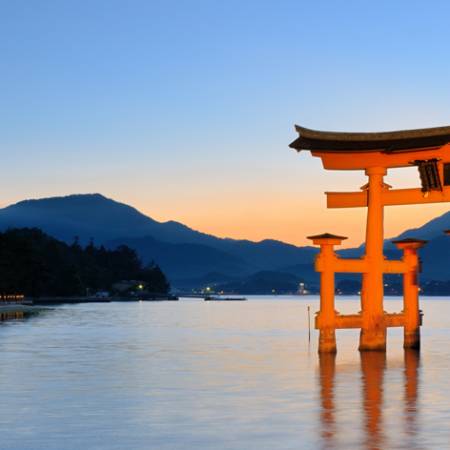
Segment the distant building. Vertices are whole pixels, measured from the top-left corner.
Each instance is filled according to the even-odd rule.
[[[304,282],[300,282],[299,284],[298,291],[297,290],[298,295],[307,295],[309,293],[308,290],[307,290]]]

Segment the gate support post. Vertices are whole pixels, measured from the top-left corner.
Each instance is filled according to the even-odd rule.
[[[393,241],[397,248],[403,250],[403,260],[406,264],[408,268],[403,275],[403,306],[405,320],[404,325],[404,348],[420,349],[420,335],[421,315],[419,307],[419,288],[418,284],[419,262],[417,251],[426,244],[427,241],[409,238],[404,240]]]
[[[339,244],[347,237],[337,236],[327,233],[324,234],[315,236],[309,236],[308,239],[311,239],[315,245],[320,245],[320,252],[316,258],[315,267],[317,272],[320,272],[320,310],[317,315],[315,327],[319,330],[319,344],[318,353],[336,353],[335,320],[336,313],[335,310],[335,275],[337,258],[334,252],[334,246]]]
[[[363,274],[362,281],[361,304],[363,323],[360,334],[359,351],[386,351],[386,325],[384,320],[383,299],[384,284],[383,279],[383,264],[384,260],[383,249],[383,212],[384,207],[382,198],[385,187],[383,179],[386,174],[386,167],[371,167],[366,169],[366,174],[369,178],[367,189],[368,206],[366,236],[365,260],[369,263],[369,271]]]

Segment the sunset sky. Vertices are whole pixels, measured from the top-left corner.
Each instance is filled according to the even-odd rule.
[[[271,238],[304,245],[308,234],[328,231],[349,236],[348,246],[361,243],[364,231],[365,210],[326,210],[324,190],[355,190],[367,181],[362,173],[326,172],[308,152],[298,154],[287,146],[296,138],[294,123],[323,130],[372,131],[450,125],[449,3],[428,1],[245,1],[241,0],[143,1],[0,1],[0,83],[1,207],[26,198],[97,192],[133,206],[157,220],[177,220],[193,228],[216,235],[256,240]],[[393,207],[386,209],[386,237],[392,236],[407,228],[418,226],[450,208],[447,204],[425,206]],[[418,175],[413,168],[391,173],[386,181],[395,186],[418,186]]]

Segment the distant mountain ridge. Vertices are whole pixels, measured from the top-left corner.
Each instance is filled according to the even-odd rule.
[[[450,228],[450,210],[442,215],[435,218],[431,220],[422,226],[414,229],[407,230],[399,235],[396,239],[401,239],[411,237],[415,237],[426,240],[435,238],[442,235],[443,231]]]
[[[279,273],[276,279],[289,279],[284,274],[294,275],[301,280],[318,280],[313,270],[313,261],[318,249],[311,247],[301,247],[269,239],[258,242],[221,238],[194,230],[176,221],[159,222],[143,214],[133,207],[107,198],[100,194],[78,194],[70,196],[21,201],[0,210],[0,231],[9,228],[37,227],[54,237],[70,243],[77,235],[82,243],[86,243],[92,238],[96,243],[111,247],[124,244],[136,249],[141,258],[146,262],[156,260],[172,281],[189,284],[189,280],[205,280],[213,274],[218,284],[250,276],[256,273],[270,274]],[[419,237],[431,241],[422,251],[424,278],[450,280],[450,238],[442,234],[442,230],[450,228],[450,211],[416,229],[407,230],[398,237]],[[363,251],[363,247],[339,251],[346,257],[359,256]],[[389,258],[399,257],[399,253],[386,240],[386,253]]]
[[[281,266],[305,263],[310,263],[317,250],[311,247],[300,247],[273,240],[266,240],[259,242],[244,240],[224,239],[194,230],[180,223],[172,221],[160,222],[144,215],[134,208],[107,198],[100,194],[78,194],[68,196],[22,201],[0,210],[0,229],[15,227],[37,227],[49,234],[66,242],[72,242],[76,235],[83,244],[94,238],[96,243],[111,247],[124,244],[136,249],[144,261],[156,260],[171,278],[201,277],[212,272],[222,273],[225,280],[229,276],[247,275],[260,270],[274,270]]]
[[[66,196],[22,201],[0,210],[0,228],[33,225],[47,230],[56,237],[65,241],[72,240],[74,236],[78,236],[82,241],[87,241],[92,238],[102,242],[122,236],[131,237],[140,237],[148,235],[157,235],[162,239],[166,238],[171,242],[203,242],[209,235],[195,231],[184,225],[174,221],[160,222],[146,216],[131,206],[109,199],[100,194],[77,194]]]

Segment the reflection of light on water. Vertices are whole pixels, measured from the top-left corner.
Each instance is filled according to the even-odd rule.
[[[361,352],[360,357],[361,395],[360,400],[363,414],[359,418],[361,423],[359,424],[363,434],[360,442],[355,442],[358,440],[353,417],[353,429],[340,428],[341,416],[346,410],[345,404],[341,405],[340,402],[352,402],[348,396],[343,396],[338,399],[337,392],[341,387],[336,379],[336,355],[328,354],[319,355],[319,377],[321,405],[320,416],[320,437],[322,441],[322,448],[328,449],[343,448],[341,441],[345,439],[348,443],[349,435],[354,435],[353,444],[369,450],[383,449],[388,445],[385,434],[383,412],[385,405],[384,378],[386,371],[386,354],[382,352]],[[417,434],[417,406],[419,354],[416,350],[405,350],[404,355],[403,386],[404,399],[403,435],[400,429],[398,434],[403,436],[408,444],[406,448],[415,448],[414,440]],[[358,388],[354,384],[353,389],[353,395],[357,394]],[[349,373],[349,367],[344,367],[344,376]]]
[[[0,321],[12,320],[23,319],[24,317],[24,313],[21,311],[13,311],[9,312],[0,312]]]

